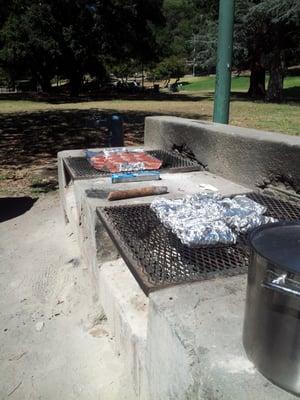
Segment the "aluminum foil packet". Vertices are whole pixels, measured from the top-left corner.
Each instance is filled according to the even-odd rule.
[[[256,227],[269,222],[275,222],[274,218],[263,215],[268,210],[263,206],[243,195],[239,195],[232,198],[224,198],[218,193],[207,192],[190,195],[180,199],[171,200],[164,198],[155,199],[151,204],[151,208],[156,214],[162,223],[176,235],[180,239],[182,243],[192,247],[208,245],[225,244],[235,244],[239,233],[245,233]]]

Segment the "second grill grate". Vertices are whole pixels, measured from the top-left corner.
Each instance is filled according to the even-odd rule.
[[[221,276],[231,276],[246,273],[249,261],[249,250],[246,236],[240,236],[237,244],[230,246],[212,246],[193,249],[183,245],[177,237],[162,224],[147,204],[132,205],[98,208],[97,211],[100,218],[131,271],[146,294],[151,291],[172,285],[204,280]],[[300,219],[300,209],[292,203],[257,193],[252,193],[247,195],[251,199],[266,206],[268,210],[266,214],[281,220],[293,220]]]

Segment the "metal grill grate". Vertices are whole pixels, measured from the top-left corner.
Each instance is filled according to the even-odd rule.
[[[169,151],[161,150],[150,150],[146,152],[162,161],[162,169],[165,169],[176,172],[198,171],[203,169],[200,163],[193,159],[188,158],[183,156],[178,153]]]
[[[105,176],[110,176],[110,173],[105,171],[99,171],[92,167],[88,160],[86,158],[82,157],[71,157],[73,158],[68,158],[64,159],[65,165],[69,172],[73,180],[82,179],[90,179],[97,178]]]
[[[201,165],[195,160],[183,157],[175,152],[171,152],[163,150],[150,150],[146,152],[162,161],[162,165],[161,169],[166,170],[170,172],[179,172],[198,171],[203,169]],[[71,157],[63,159],[67,169],[73,180],[78,179],[87,179],[98,178],[102,176],[110,176],[110,172],[95,170],[90,164],[86,158],[82,157]]]
[[[249,257],[249,249],[247,245],[247,237],[241,235],[237,244],[230,246],[215,246],[192,249],[182,244],[178,238],[169,230],[162,225],[147,203],[138,205],[120,206],[98,208],[97,212],[100,218],[125,261],[147,296],[150,291],[176,284],[210,279],[219,276],[233,276],[247,272]],[[257,193],[251,193],[246,196],[269,208],[266,214],[281,220],[293,220],[300,219],[300,209],[291,203]]]

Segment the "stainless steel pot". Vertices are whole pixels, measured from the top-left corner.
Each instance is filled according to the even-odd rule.
[[[243,337],[244,347],[249,358],[263,375],[277,385],[286,390],[300,396],[300,221],[298,222],[269,224],[254,230],[250,236],[251,256],[248,274],[248,280]]]

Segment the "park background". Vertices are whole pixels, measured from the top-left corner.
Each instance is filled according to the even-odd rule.
[[[96,123],[110,114],[120,113],[124,119],[125,145],[143,144],[144,118],[148,115],[174,115],[205,120],[212,120],[215,80],[218,15],[218,0],[142,0],[138,1],[40,0],[1,0],[0,8],[0,194],[39,194],[56,188],[56,155],[59,150],[106,146],[108,141],[107,132]],[[235,125],[299,135],[300,67],[300,3],[296,0],[235,0],[235,14],[230,123]]]

